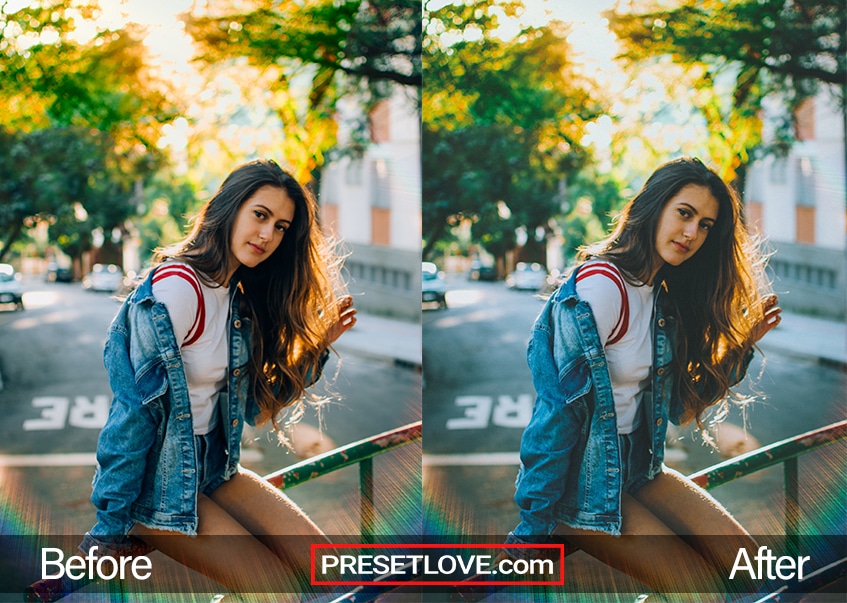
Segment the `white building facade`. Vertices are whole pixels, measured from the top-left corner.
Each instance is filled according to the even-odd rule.
[[[780,304],[789,309],[842,319],[847,315],[847,205],[847,181],[845,177],[845,144],[844,115],[835,98],[827,89],[802,102],[795,112],[795,142],[785,157],[769,156],[755,162],[749,167],[745,197],[745,207],[747,222],[751,229],[765,237],[773,254],[769,263],[776,293],[780,295]],[[765,124],[772,123],[773,108],[765,108]],[[765,142],[773,138],[773,128],[766,125]]]
[[[340,240],[350,253],[345,263],[351,291],[356,297],[356,305],[364,311],[416,321],[420,319],[421,187],[420,124],[419,102],[399,87],[391,97],[378,103],[367,116],[370,142],[359,156],[346,155],[327,163],[322,170],[320,199],[322,223],[326,230]],[[351,140],[350,124],[354,123],[359,106],[353,98],[339,106],[339,148],[349,148]]]

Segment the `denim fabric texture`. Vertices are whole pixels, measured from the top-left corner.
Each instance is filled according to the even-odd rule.
[[[665,439],[668,420],[678,423],[684,409],[675,394],[675,378],[672,364],[677,325],[663,286],[657,286],[652,321],[653,357],[651,388],[642,398],[642,428],[638,430],[639,446],[633,446],[627,457],[628,479],[623,477],[612,388],[604,351],[590,306],[576,295],[576,273],[575,269],[546,303],[534,324],[526,353],[537,395],[531,419],[522,437],[521,464],[517,478],[515,499],[520,509],[520,524],[510,533],[507,543],[540,543],[561,522],[575,528],[621,535],[621,491],[635,491],[662,471]]]
[[[152,296],[152,272],[125,301],[110,325],[104,356],[113,396],[108,419],[99,437],[97,453],[98,465],[93,482],[92,500],[97,510],[97,523],[90,532],[93,537],[126,535],[136,521],[148,527],[194,535],[197,527],[196,501],[198,489],[197,462],[188,390],[180,352],[166,307]],[[228,479],[237,471],[244,417],[252,423],[258,412],[247,371],[250,349],[251,320],[238,314],[238,286],[233,286],[230,314],[228,390],[218,398],[225,461],[221,478]]]

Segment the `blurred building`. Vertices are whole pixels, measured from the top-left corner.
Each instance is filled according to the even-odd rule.
[[[843,111],[829,90],[824,89],[816,97],[804,100],[794,113],[794,142],[785,156],[770,155],[753,163],[748,172],[745,200],[746,219],[751,229],[767,238],[773,255],[769,263],[775,290],[780,296],[781,305],[788,309],[842,319],[847,315],[847,235],[845,163],[845,120]],[[765,107],[765,144],[774,142],[778,107]]]
[[[345,263],[346,272],[357,307],[363,311],[416,321],[420,319],[421,241],[421,188],[420,115],[418,101],[399,87],[392,97],[377,104],[367,116],[357,114],[362,110],[353,98],[339,105],[339,149],[356,149],[356,124],[366,124],[368,143],[361,145],[358,152],[347,151],[335,157],[324,166],[321,176],[320,203],[324,228],[334,235],[350,253]]]

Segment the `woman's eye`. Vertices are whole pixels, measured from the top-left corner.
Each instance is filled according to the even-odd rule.
[[[264,213],[260,211],[256,210],[253,211],[254,215],[260,220],[265,218],[266,217]]]
[[[712,224],[706,223],[701,223],[701,225],[700,225],[702,229],[708,232],[712,228]]]
[[[692,215],[691,214],[687,209],[680,208],[678,211],[680,215],[684,218],[688,218]]]
[[[285,233],[287,230],[287,226],[283,224],[277,224],[276,226],[276,230],[282,233]]]

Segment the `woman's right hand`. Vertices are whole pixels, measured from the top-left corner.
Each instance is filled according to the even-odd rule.
[[[781,309],[778,305],[778,296],[774,293],[765,298],[763,305],[763,317],[753,328],[748,338],[748,346],[751,347],[764,337],[767,333],[778,325],[781,320]]]
[[[357,323],[356,314],[357,310],[353,307],[353,297],[348,295],[338,300],[339,308],[337,321],[331,325],[327,333],[327,342],[331,345],[343,334],[352,328]]]

